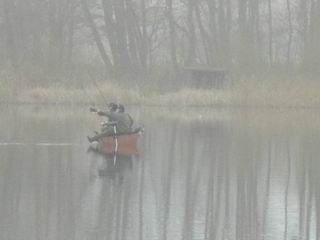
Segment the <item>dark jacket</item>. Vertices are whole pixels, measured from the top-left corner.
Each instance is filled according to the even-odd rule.
[[[126,113],[113,112],[109,111],[100,111],[98,114],[102,116],[104,116],[108,117],[109,121],[113,122],[117,122],[117,132],[120,133],[128,133],[132,131],[132,129],[133,121],[130,115]]]

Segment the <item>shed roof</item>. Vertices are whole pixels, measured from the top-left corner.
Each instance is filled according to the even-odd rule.
[[[228,70],[229,69],[223,68],[215,68],[208,66],[188,66],[186,67],[182,67],[182,70],[186,71],[197,72],[204,72],[211,73],[222,72],[226,72],[227,74]]]

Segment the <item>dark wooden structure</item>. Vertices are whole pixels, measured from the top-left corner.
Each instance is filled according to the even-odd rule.
[[[183,75],[182,84],[183,84],[187,87],[202,89],[206,89],[211,88],[220,89],[226,87],[227,83],[229,79],[229,71],[225,69],[212,69],[208,68],[190,67],[186,67],[182,69],[182,77]]]

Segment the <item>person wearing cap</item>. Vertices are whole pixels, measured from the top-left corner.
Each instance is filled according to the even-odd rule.
[[[102,137],[109,136],[111,136],[115,134],[114,125],[116,125],[116,128],[117,134],[121,134],[130,133],[132,130],[133,121],[131,117],[128,113],[125,112],[125,110],[124,106],[120,104],[120,105],[117,106],[117,111],[98,111],[97,114],[101,116],[105,116],[108,117],[109,122],[105,125],[107,125],[100,134],[98,134],[93,137],[92,138],[88,137],[89,142],[97,141],[98,140]]]
[[[118,108],[118,105],[112,102],[109,104],[108,103],[108,107],[109,111],[114,112],[116,112]]]
[[[125,109],[123,105],[121,104],[119,104],[117,110],[119,113],[123,113],[127,115],[130,121],[129,125],[130,127],[131,129],[132,127],[134,122],[131,116],[127,113],[125,113]]]
[[[109,124],[113,121],[109,119],[111,118],[108,118],[108,120],[105,125],[104,123],[101,129],[101,133],[102,132],[110,131],[108,132],[112,131],[108,129],[112,126]],[[106,107],[108,107],[108,111],[112,112],[116,112],[118,109],[118,105],[116,103],[112,102]],[[99,111],[96,113],[99,114]]]

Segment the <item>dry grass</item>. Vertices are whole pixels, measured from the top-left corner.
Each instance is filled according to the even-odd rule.
[[[169,93],[161,95],[155,95],[149,98],[146,103],[149,105],[170,106],[196,106],[235,107],[288,107],[320,107],[320,83],[313,81],[271,81],[267,82],[249,81],[240,81],[231,88],[224,90],[206,90],[184,89],[174,93]]]
[[[62,86],[54,86],[46,88],[41,88],[39,87],[30,89],[26,89],[19,98],[19,102],[30,103],[39,103],[70,104],[88,104],[103,103],[113,101],[136,104],[143,101],[140,93],[136,90],[121,89],[116,86],[111,84],[105,83],[98,90],[95,86],[91,86],[86,88],[66,88]]]
[[[267,135],[279,136],[309,134],[318,134],[320,130],[320,116],[318,112],[312,109],[236,109],[220,108],[222,109],[202,108],[182,108],[182,109],[162,107],[145,107],[141,108],[136,108],[131,109],[130,113],[134,113],[134,111],[138,109],[140,118],[146,121],[155,123],[164,121],[168,122],[172,121],[181,124],[193,124],[189,126],[197,126],[194,124],[199,124],[199,126],[208,126],[213,124],[217,124],[221,127],[228,129],[232,128],[237,135],[255,136],[257,133]],[[19,114],[19,118],[35,120],[56,121],[56,119],[82,121],[93,127],[97,125],[101,119],[94,114],[90,114],[87,108],[81,106],[77,107],[63,106],[44,106],[36,107],[34,104],[29,106],[19,106],[13,110],[9,105],[5,112],[12,111]],[[135,118],[138,123],[140,119]]]
[[[19,89],[19,84],[17,84],[17,80],[14,78],[9,74],[4,71],[0,71],[0,102],[11,102],[15,100],[21,91]]]
[[[158,91],[147,89],[142,90],[137,87],[133,89],[127,89],[107,82],[98,89],[95,85],[91,85],[85,88],[72,88],[68,86],[59,85],[47,87],[32,87],[24,86],[7,76],[0,75],[1,80],[0,85],[0,102],[32,103],[41,104],[45,103],[56,104],[97,104],[112,101],[121,102],[125,104],[137,104],[149,106],[171,106],[186,107],[193,106],[197,107],[201,106],[206,107],[304,107],[320,107],[320,81],[297,80],[291,81],[262,81],[252,80],[240,81],[234,84],[231,88],[222,90],[208,89],[210,90],[183,89],[179,91],[167,93],[159,93]]]

